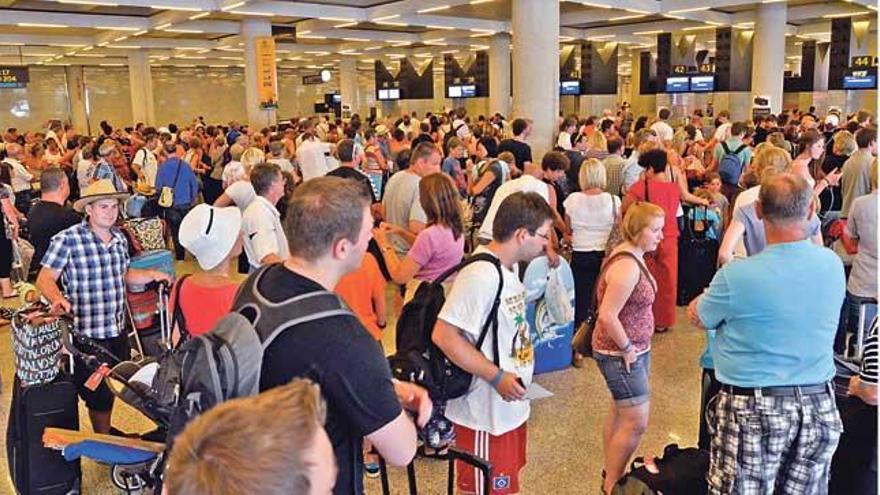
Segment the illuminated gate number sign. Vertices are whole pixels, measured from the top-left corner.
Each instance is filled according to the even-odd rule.
[[[27,67],[18,67],[0,66],[0,88],[25,88],[29,80],[29,73]]]

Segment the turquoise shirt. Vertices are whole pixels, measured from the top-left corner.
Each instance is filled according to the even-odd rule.
[[[727,264],[719,271],[701,298],[697,308],[700,319],[706,327],[716,329],[715,341],[710,343],[717,378],[721,383],[744,387],[760,387],[817,384],[830,380],[835,374],[832,347],[845,290],[845,280],[842,262],[832,251],[805,240],[771,245],[757,255]]]

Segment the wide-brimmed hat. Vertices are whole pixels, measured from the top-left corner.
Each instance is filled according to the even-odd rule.
[[[388,128],[384,125],[381,124],[375,127],[375,132],[377,136],[383,136],[388,134],[389,132]]]
[[[79,212],[83,212],[85,207],[92,202],[105,199],[114,199],[121,200],[125,199],[130,195],[126,192],[121,192],[117,191],[112,182],[108,179],[101,179],[89,185],[82,191],[81,196],[74,204],[74,209]]]
[[[190,211],[182,220],[179,231],[179,243],[195,256],[202,270],[209,270],[215,267],[227,257],[235,244],[240,234],[241,226],[241,211],[236,207],[215,207],[204,204],[199,204]]]

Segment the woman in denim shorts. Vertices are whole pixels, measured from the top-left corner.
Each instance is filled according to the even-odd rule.
[[[598,317],[592,337],[594,356],[612,397],[610,412],[606,419],[603,433],[604,455],[604,493],[610,493],[615,483],[622,477],[632,455],[639,443],[648,421],[650,395],[648,381],[650,362],[650,343],[654,328],[652,305],[656,291],[656,283],[644,264],[643,255],[654,250],[663,238],[664,211],[658,206],[645,202],[638,202],[628,207],[620,226],[621,234],[624,240],[606,259],[598,280],[597,294],[599,303]]]

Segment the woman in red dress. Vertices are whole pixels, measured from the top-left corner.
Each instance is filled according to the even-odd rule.
[[[663,238],[653,255],[645,256],[646,265],[657,283],[657,293],[653,303],[653,310],[656,332],[665,332],[675,324],[676,311],[678,257],[678,239],[679,235],[677,219],[677,213],[679,209],[681,192],[677,182],[671,180],[667,171],[667,153],[662,149],[652,149],[639,155],[639,164],[646,170],[643,179],[632,185],[622,203],[623,213],[632,204],[638,201],[646,201],[659,206],[664,210],[665,218],[663,229]]]

